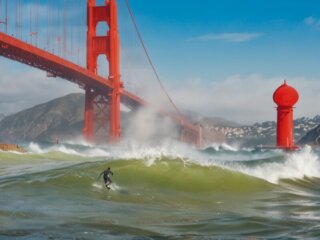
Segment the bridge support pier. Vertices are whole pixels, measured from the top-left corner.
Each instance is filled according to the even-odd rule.
[[[95,95],[92,89],[91,88],[87,88],[85,91],[85,108],[84,121],[84,125],[83,134],[85,139],[89,142],[93,142],[94,140],[94,101]]]
[[[119,90],[116,90],[114,89],[111,94],[110,99],[110,120],[109,137],[109,141],[110,143],[114,143],[119,141],[121,136],[121,128],[120,123],[121,121],[120,116],[121,118],[120,107],[120,94]]]
[[[109,118],[109,121],[100,121],[95,119],[93,107],[94,103],[94,100],[88,91],[86,91],[85,125],[84,130],[84,135],[85,139],[91,142],[95,140],[95,135],[94,124],[97,125],[95,129],[108,129],[109,135],[109,142],[113,143],[119,141],[121,133],[120,120],[120,96],[123,86],[120,80],[120,53],[118,27],[118,18],[116,0],[105,0],[105,4],[101,6],[96,6],[96,0],[87,0],[87,23],[88,27],[87,36],[87,69],[97,75],[97,61],[99,55],[105,55],[107,60],[109,63],[109,80],[113,83],[111,93],[99,93],[99,95],[107,97],[109,99],[103,103],[100,100],[99,107],[104,109],[108,109],[105,118]],[[105,36],[97,35],[96,29],[99,22],[106,22],[109,27],[109,29]],[[108,127],[104,126],[109,123]]]
[[[180,136],[180,141],[186,143],[191,144],[189,145],[194,145],[198,148],[202,148],[204,143],[203,142],[203,137],[202,130],[201,126],[198,126],[198,128],[193,129],[182,126]]]

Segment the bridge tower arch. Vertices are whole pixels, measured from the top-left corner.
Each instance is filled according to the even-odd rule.
[[[95,134],[95,129],[104,129],[109,132],[109,142],[117,142],[120,138],[121,133],[120,118],[120,96],[123,86],[120,77],[120,52],[118,26],[118,17],[116,0],[105,0],[104,5],[98,7],[95,0],[87,0],[87,68],[90,71],[96,74],[98,66],[97,63],[99,55],[104,54],[109,64],[109,75],[108,79],[112,82],[112,90],[107,93],[95,92],[93,86],[85,86],[85,104],[84,125],[83,134],[85,139],[90,142],[96,141]],[[96,28],[99,22],[106,22],[109,28],[105,36],[98,36]],[[95,106],[100,110],[96,111]]]

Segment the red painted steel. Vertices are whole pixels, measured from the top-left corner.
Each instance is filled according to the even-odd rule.
[[[105,90],[111,90],[113,86],[111,82],[107,79],[99,76],[93,73],[82,67],[60,57],[38,48],[6,34],[0,32],[0,55],[13,60],[18,61],[22,63],[45,71],[49,73],[53,76],[60,77],[62,78],[78,84],[83,88],[91,85],[93,88]]]
[[[78,84],[81,88],[86,89],[89,85],[97,93],[106,96],[110,95],[113,86],[112,82],[107,79],[97,75],[80,66],[73,63],[60,57],[38,48],[1,32],[0,33],[0,55],[9,59],[20,62],[47,72],[50,76],[59,77]],[[139,97],[124,90],[121,93],[121,100],[128,108],[133,109],[142,106],[146,106],[149,104]]]
[[[94,99],[98,96],[103,96],[110,99],[110,108],[112,108],[110,116],[110,133],[113,141],[117,141],[120,136],[120,101],[130,109],[135,109],[142,106],[147,107],[152,107],[151,105],[139,97],[123,89],[120,79],[119,60],[119,38],[116,20],[117,14],[109,14],[106,19],[110,27],[107,37],[93,37],[94,49],[96,56],[107,50],[109,63],[109,79],[96,75],[96,61],[92,61],[91,55],[88,55],[89,60],[88,69],[82,67],[55,55],[0,32],[0,55],[13,60],[45,71],[48,75],[62,78],[77,84],[86,91],[85,109],[85,120],[86,124],[83,131],[86,138],[90,141],[94,141],[94,129],[97,122],[107,122],[102,119],[98,121],[94,117]],[[161,110],[155,110],[161,116],[171,118],[175,123],[181,127],[181,140],[188,143],[191,143],[199,147],[203,146],[201,128],[190,123],[180,115]],[[98,14],[106,13],[107,9],[112,9],[116,13],[116,7],[115,0],[110,0],[106,2],[107,7],[103,8],[103,6],[96,7],[95,20]],[[90,0],[91,3],[96,1]],[[102,105],[102,109],[106,109]]]
[[[96,0],[87,0],[87,23],[88,27],[87,36],[87,69],[93,73],[97,73],[97,62],[99,55],[105,55],[109,63],[109,80],[113,86],[108,100],[104,103],[110,106],[103,107],[109,109],[109,114],[103,116],[104,112],[100,112],[100,119],[105,118],[103,121],[96,122],[98,129],[103,128],[109,130],[109,142],[115,142],[119,141],[121,133],[120,120],[120,96],[122,88],[122,84],[120,80],[119,40],[118,27],[117,6],[115,0],[106,0],[104,6],[96,6]],[[94,135],[94,129],[89,126],[91,123],[90,119],[94,119],[94,112],[89,108],[85,108],[85,115],[89,118],[85,118],[84,137],[88,140],[92,140]],[[109,27],[109,29],[105,36],[97,36],[96,28],[99,22],[106,22]],[[86,95],[86,102],[94,103],[94,99]],[[99,125],[105,125],[109,123],[108,127]],[[88,107],[92,105],[88,103]],[[110,119],[106,119],[108,115]],[[100,101],[100,107],[102,104]]]
[[[7,58],[36,68],[45,71],[51,76],[59,77],[77,84],[84,89],[93,89],[96,93],[104,96],[108,96],[111,94],[113,87],[113,83],[108,79],[99,76],[82,67],[64,59],[10,36],[1,32],[0,33],[0,55]],[[168,117],[181,126],[181,131],[184,131],[181,136],[181,140],[191,140],[191,137],[182,136],[187,133],[193,136],[192,143],[198,147],[202,147],[202,138],[200,128],[190,123],[185,119],[178,115],[163,110],[154,109],[154,111],[163,117]],[[150,104],[141,98],[123,89],[121,91],[121,102],[130,109],[135,109],[141,107],[153,108]],[[88,127],[93,128],[94,120]]]
[[[120,47],[119,43],[118,22],[118,13],[117,9],[116,0],[106,0],[106,5],[109,4],[109,30],[108,34],[109,38],[109,57],[108,55],[109,63],[109,79],[113,84],[114,87],[111,95],[110,110],[110,133],[111,141],[115,142],[120,140],[121,129],[120,124],[120,95],[123,85],[120,79]]]
[[[294,145],[293,128],[294,130],[293,121],[293,106],[295,105],[299,98],[298,92],[294,88],[290,86],[285,82],[274,92],[273,97],[274,102],[278,105],[277,110],[277,147],[287,149],[293,149],[298,148]]]
[[[89,142],[94,142],[94,102],[95,94],[91,88],[89,87],[88,86],[85,90],[85,105],[84,124],[83,135],[85,139]]]
[[[31,45],[1,32],[0,33],[0,55],[9,59],[31,66],[49,73],[52,76],[59,77],[78,84],[81,88],[86,89],[86,86],[91,86],[96,92],[106,96],[111,93],[113,86],[112,82],[107,79],[92,73],[86,69],[67,60]],[[148,103],[139,97],[125,90],[122,90],[121,95],[121,100],[125,105],[131,109],[134,109],[141,106],[147,106],[151,107]],[[169,113],[163,112],[164,115],[172,117]]]

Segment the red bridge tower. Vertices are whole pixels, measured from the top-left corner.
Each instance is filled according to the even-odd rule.
[[[123,88],[122,83],[120,80],[120,71],[118,21],[116,0],[105,0],[105,4],[102,6],[96,6],[96,0],[87,0],[87,24],[88,28],[87,33],[87,69],[93,73],[97,73],[97,61],[100,54],[105,55],[107,60],[109,63],[109,79],[112,83],[113,87],[111,91],[107,93],[96,92],[92,86],[85,86],[85,106],[84,127],[83,132],[84,138],[88,141],[93,142],[97,140],[95,133],[102,130],[109,133],[109,142],[115,142],[119,140],[121,134],[120,119],[120,94]],[[96,28],[99,22],[106,22],[109,28],[105,36],[97,36]]]

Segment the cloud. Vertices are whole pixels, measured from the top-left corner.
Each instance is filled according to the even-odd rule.
[[[16,112],[53,99],[70,93],[79,92],[83,92],[77,85],[58,78],[47,78],[45,72],[11,61],[7,59],[1,58],[0,61],[0,73],[1,71],[0,82],[1,87],[0,90],[0,113],[4,113],[6,115],[11,114]]]
[[[193,111],[205,116],[212,116],[221,117],[244,124],[249,124],[260,121],[275,120],[276,116],[275,104],[272,99],[273,91],[284,82],[282,81],[286,78],[289,85],[293,86],[299,91],[300,99],[296,106],[294,114],[294,118],[305,116],[312,117],[320,113],[320,109],[315,103],[320,102],[320,88],[319,79],[309,79],[302,77],[296,77],[276,76],[271,78],[256,74],[246,75],[248,76],[233,75],[223,79],[216,79],[210,82],[206,79],[190,79],[183,82],[183,85],[180,81],[172,82],[163,82],[166,88],[179,109]],[[127,49],[123,53],[122,75],[126,88],[147,100],[158,107],[168,110],[174,111],[165,95],[163,94],[148,65],[145,60],[137,52]]]
[[[251,41],[258,38],[263,36],[265,34],[263,33],[254,33],[240,32],[237,32],[233,33],[228,33],[212,34],[208,34],[189,39],[191,40],[206,41],[220,40],[222,41],[233,42],[246,42]]]
[[[251,124],[259,121],[276,120],[276,115],[275,104],[272,99],[273,93],[278,86],[283,83],[284,77],[282,76],[271,78],[266,78],[260,75],[253,74],[245,77],[238,75],[231,76],[226,79],[209,83],[201,80],[188,81],[182,85],[172,85],[168,87],[171,91],[173,97],[176,101],[177,105],[182,109],[186,109],[197,112],[205,116],[214,116],[221,117],[244,124]],[[306,79],[302,77],[292,77],[287,79],[288,84],[295,87],[298,91],[300,95],[300,99],[296,106],[294,118],[305,116],[310,117],[320,114],[320,108],[315,104],[320,101],[320,97],[319,93],[320,89],[319,80],[315,79]]]
[[[311,16],[309,17],[304,19],[305,26],[306,25],[308,25],[309,26],[314,24],[316,20],[312,17]]]
[[[204,116],[214,116],[221,117],[244,124],[250,124],[258,121],[275,120],[276,116],[275,104],[272,99],[273,92],[283,81],[285,77],[281,76],[270,78],[263,77],[262,75],[253,74],[246,76],[234,75],[227,78],[216,81],[209,82],[201,79],[194,79],[186,81],[182,84],[178,82],[165,83],[166,87],[174,101],[180,109],[184,109],[196,112]],[[57,78],[47,78],[44,72],[4,59],[0,59],[0,83],[2,87],[0,90],[0,113],[10,114],[18,111],[50,100],[74,92],[82,92],[77,85]],[[294,114],[295,118],[304,116],[312,117],[320,113],[320,109],[317,104],[320,100],[320,88],[319,79],[309,79],[302,77],[291,77],[287,79],[288,84],[294,86],[298,91],[300,95],[300,99],[296,107]],[[131,90],[156,105],[167,110],[170,109],[168,101],[161,91],[159,86],[156,81],[151,85],[152,75],[141,65],[139,69],[135,68],[135,72],[124,69],[124,74],[125,86],[129,88],[127,78],[131,75]]]
[[[320,29],[320,18],[317,18],[310,16],[304,19],[304,23],[306,26],[314,28],[318,30]]]
[[[169,110],[174,110],[167,97],[161,88],[144,54],[141,54],[141,49],[135,48],[123,48],[121,52],[121,77],[123,82],[126,89],[127,90],[146,100],[147,102],[151,103],[154,108],[159,108]],[[170,91],[164,83],[166,89]]]

